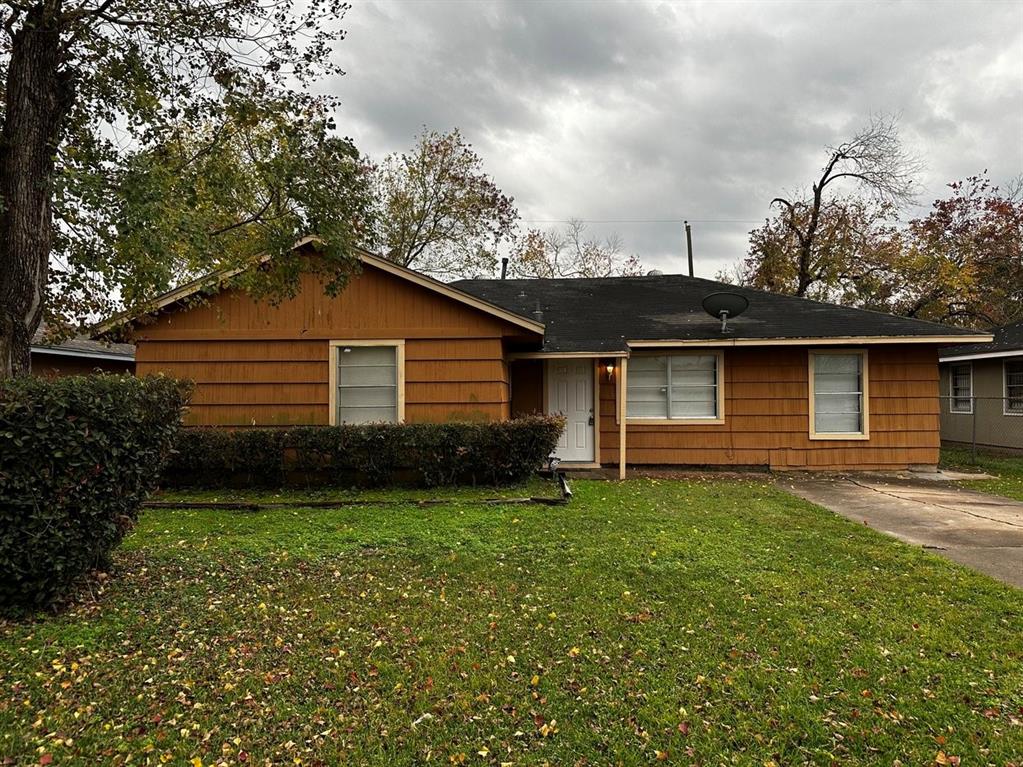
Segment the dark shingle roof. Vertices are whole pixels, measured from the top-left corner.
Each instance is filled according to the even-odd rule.
[[[92,356],[96,355],[121,357],[127,360],[134,360],[135,354],[135,346],[131,344],[115,343],[108,343],[92,340],[85,336],[79,336],[56,343],[48,343],[46,337],[46,325],[40,325],[33,337],[32,344],[32,351],[39,353],[65,353],[77,356]]]
[[[627,340],[711,340],[858,337],[905,337],[975,335],[975,331],[760,291],[682,275],[659,275],[655,276],[582,279],[507,279],[461,280],[452,286],[525,317],[535,317],[538,306],[546,326],[544,351],[557,352],[586,351],[625,351]],[[750,308],[741,316],[728,322],[729,334],[721,334],[720,322],[705,313],[700,302],[708,294],[720,291],[737,292],[749,298]]]
[[[941,357],[963,356],[967,355],[1019,351],[1023,354],[1023,320],[997,328],[993,331],[994,339],[991,343],[977,343],[943,348],[939,351]]]

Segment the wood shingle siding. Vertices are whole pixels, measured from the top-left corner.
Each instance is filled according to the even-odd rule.
[[[256,301],[243,292],[229,289],[211,297],[208,304],[162,312],[153,323],[136,327],[138,375],[158,373],[194,380],[198,386],[185,422],[190,425],[254,426],[329,423],[329,340],[405,339],[405,421],[499,420],[510,416],[509,372],[504,353],[506,339],[523,336],[523,329],[367,265],[338,297],[327,297],[315,275],[304,275],[298,295],[276,306]]]
[[[808,347],[734,348],[724,350],[725,423],[721,424],[642,424],[631,420],[627,425],[627,464],[632,465],[761,465],[773,468],[856,469],[887,469],[936,464],[939,452],[937,351],[932,347],[891,345],[871,348],[869,355],[869,403],[870,435],[868,440],[816,440],[810,438],[809,415]],[[616,383],[600,376],[600,457],[603,464],[618,465],[620,428],[616,419]]]

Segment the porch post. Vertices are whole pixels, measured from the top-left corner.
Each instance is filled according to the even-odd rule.
[[[627,391],[627,368],[628,360],[625,356],[620,359],[620,369],[618,385],[619,389],[618,407],[619,423],[619,479],[625,479],[626,475],[626,417],[627,409],[626,405]]]

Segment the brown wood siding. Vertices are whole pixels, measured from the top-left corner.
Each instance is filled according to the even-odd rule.
[[[509,373],[503,350],[505,337],[524,333],[512,324],[371,267],[366,267],[338,297],[327,297],[315,276],[304,275],[298,296],[275,307],[255,301],[241,291],[229,290],[211,298],[208,304],[162,313],[156,322],[137,328],[137,374],[162,373],[196,381],[196,391],[186,421],[190,425],[250,426],[320,424],[329,423],[329,340],[405,339],[405,419],[410,422],[462,420],[500,420],[510,416]]]
[[[904,345],[869,348],[869,440],[812,440],[809,436],[809,413],[808,348],[790,347],[725,349],[725,424],[655,425],[628,424],[626,462],[630,465],[762,465],[774,468],[853,469],[903,468],[915,464],[937,464],[939,447],[937,352],[933,348]],[[600,455],[602,464],[618,465],[619,429],[616,420],[616,383],[600,376]]]

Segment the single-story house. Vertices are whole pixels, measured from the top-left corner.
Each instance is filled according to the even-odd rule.
[[[467,280],[446,284],[363,251],[360,271],[338,297],[327,296],[315,274],[303,274],[298,296],[272,306],[230,286],[212,290],[205,302],[187,300],[218,281],[201,280],[168,293],[154,303],[146,320],[118,317],[99,327],[100,334],[129,322],[135,338],[137,375],[161,372],[194,380],[197,385],[186,423],[238,427],[383,421],[499,420],[535,411],[564,413],[569,422],[557,455],[579,466],[616,466],[623,477],[626,465],[761,466],[777,469],[881,469],[937,464],[939,451],[938,348],[957,342],[991,341],[987,334],[674,275],[596,279]],[[729,290],[747,297],[751,306],[726,326],[700,308],[704,296]]]
[[[56,343],[48,342],[46,336],[46,325],[41,325],[34,334],[30,350],[31,371],[33,375],[53,377],[90,374],[98,371],[121,374],[130,374],[134,372],[134,346],[130,344],[110,343],[93,340],[85,336],[79,336]]]
[[[960,345],[940,349],[941,437],[948,443],[975,444],[983,447],[1023,451],[1023,320],[995,329],[992,342]]]

